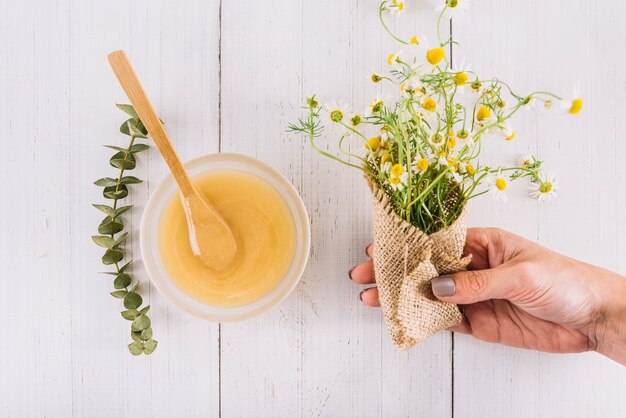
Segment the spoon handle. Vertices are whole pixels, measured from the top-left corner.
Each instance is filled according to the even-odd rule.
[[[188,196],[194,192],[194,188],[178,156],[175,151],[161,122],[149,100],[124,51],[120,50],[109,53],[108,58],[109,62],[120,84],[125,92],[138,115],[169,167],[172,174],[176,180],[184,196]]]

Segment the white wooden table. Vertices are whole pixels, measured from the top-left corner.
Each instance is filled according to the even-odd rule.
[[[379,69],[388,53],[398,49],[377,24],[377,2],[370,0],[181,1],[155,0],[110,0],[4,1],[0,3],[0,163],[2,205],[0,222],[0,417],[213,417],[376,416],[471,417],[626,417],[626,369],[595,354],[550,355],[487,344],[444,332],[407,354],[396,351],[388,340],[378,310],[365,308],[357,299],[358,286],[346,278],[348,269],[364,258],[364,247],[371,237],[369,196],[360,175],[313,154],[306,143],[285,133],[285,127],[298,113],[302,98],[312,92],[365,106],[377,91],[367,80],[367,69]],[[274,311],[248,322],[221,325],[203,322],[178,311],[153,289],[139,263],[134,267],[151,305],[158,350],[150,357],[132,358],[127,351],[129,324],[119,316],[120,302],[108,295],[113,285],[100,271],[100,250],[90,242],[100,216],[89,204],[102,200],[94,179],[111,174],[104,143],[125,143],[117,129],[124,117],[113,104],[126,101],[106,62],[107,51],[126,48],[167,126],[183,159],[219,151],[240,152],[265,160],[286,175],[300,192],[311,215],[313,248],[306,273],[293,295]],[[579,118],[555,118],[542,111],[525,113],[518,121],[515,143],[494,145],[489,155],[503,159],[527,151],[537,153],[563,180],[559,200],[540,205],[525,198],[520,187],[508,206],[485,200],[472,204],[471,224],[502,226],[567,254],[626,274],[626,140],[624,136],[626,3],[571,0],[509,2],[476,0],[472,12],[452,26],[463,47],[453,50],[455,61],[464,55],[476,71],[510,80],[522,91],[541,86],[568,94],[575,83],[580,83],[586,109]],[[147,182],[133,188],[130,251],[138,258],[138,224],[145,201],[167,171],[158,154],[151,150],[135,172]],[[402,34],[433,33],[434,18],[420,0],[408,0],[406,14],[393,26]]]

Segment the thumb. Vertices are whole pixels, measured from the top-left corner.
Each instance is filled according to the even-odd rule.
[[[492,269],[482,270],[477,270],[460,272],[453,275],[442,276],[432,279],[431,283],[433,294],[442,301],[458,304],[470,304],[486,300],[495,299],[510,299],[517,293],[520,281],[516,279],[511,273],[509,268],[503,267],[497,267]]]

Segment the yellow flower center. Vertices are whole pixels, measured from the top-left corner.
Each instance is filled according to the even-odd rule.
[[[475,173],[475,169],[472,165],[468,164],[465,167],[467,173],[471,176],[473,176]]]
[[[508,137],[504,138],[508,141],[512,141],[515,137],[515,132],[511,132],[511,133]]]
[[[416,36],[412,36],[409,41],[410,43],[415,45],[419,45],[420,41],[418,37]]]
[[[372,73],[371,78],[371,80],[375,83],[377,83],[381,81],[382,79],[382,77],[376,73]]]
[[[447,145],[448,149],[453,148],[457,143],[455,139],[451,138],[449,138],[447,142]]]
[[[443,60],[445,56],[445,52],[443,48],[439,47],[435,48],[434,48],[427,51],[427,59],[430,64],[435,65],[436,65]]]
[[[380,145],[380,139],[377,137],[372,137],[366,142],[365,147],[369,149],[373,152],[379,149]]]
[[[418,160],[417,165],[416,163],[418,170],[419,170],[423,172],[427,170],[429,166],[429,163],[427,159],[421,158],[422,159]]]
[[[396,185],[398,185],[400,183],[400,179],[397,177],[392,176],[389,180],[391,184]]]
[[[476,116],[478,121],[482,121],[489,118],[491,116],[491,112],[489,108],[488,107],[483,105],[479,109]]]
[[[454,8],[458,6],[458,0],[447,0],[447,5],[452,8]]]
[[[392,65],[393,63],[398,61],[398,58],[396,54],[394,52],[387,57],[387,61],[388,65]]]
[[[543,182],[540,186],[539,189],[541,193],[548,193],[552,191],[553,187],[552,183],[545,181],[547,182]]]
[[[457,133],[457,136],[461,139],[466,139],[468,136],[469,135],[467,131],[463,129]]]
[[[437,104],[435,100],[431,98],[427,98],[422,104],[423,108],[429,111],[435,111],[437,107]]]
[[[498,178],[495,183],[495,185],[500,191],[504,191],[505,190],[507,186],[507,182],[502,178]]]
[[[553,104],[552,100],[545,100],[544,103],[544,107],[547,109],[551,109],[553,105]]]
[[[431,138],[432,143],[435,145],[440,145],[442,142],[443,144],[443,139],[444,139],[442,135],[438,133],[435,133]],[[445,156],[445,152],[444,150],[444,154]]]
[[[477,92],[479,91],[482,85],[480,81],[473,81],[471,85],[472,89],[476,91]]]
[[[377,100],[379,101],[374,101],[371,106],[372,110],[372,112],[377,113],[381,111],[384,105],[383,101],[381,100]]]
[[[581,110],[583,106],[583,102],[582,99],[578,98],[574,100],[573,100],[570,108],[569,111],[570,114],[578,114]]]
[[[454,75],[454,83],[458,86],[462,86],[466,84],[469,79],[469,76],[464,72],[460,72]]]
[[[330,112],[330,119],[335,122],[340,122],[343,118],[343,112],[340,110],[337,109]]]
[[[397,7],[399,11],[403,11],[404,7],[404,2],[399,2],[397,5]]]
[[[397,177],[401,176],[404,172],[404,170],[403,166],[399,164],[396,164],[392,166],[390,171],[393,176]]]
[[[360,124],[362,120],[362,119],[360,115],[355,115],[351,118],[351,122],[353,126],[356,126]]]
[[[384,153],[386,154],[383,154],[380,161],[381,163],[381,165],[391,161],[391,155],[388,153]]]

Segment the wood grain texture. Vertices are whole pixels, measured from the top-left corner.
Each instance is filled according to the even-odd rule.
[[[0,2],[0,174],[4,180],[0,224],[0,331],[0,417],[222,416],[227,417],[335,416],[522,417],[531,416],[614,417],[626,415],[626,369],[595,354],[559,356],[512,349],[442,333],[409,353],[398,353],[389,342],[379,311],[366,308],[356,299],[360,288],[346,278],[348,269],[365,258],[364,247],[371,239],[371,216],[368,190],[359,174],[312,153],[306,141],[285,133],[285,126],[298,115],[303,97],[316,91],[322,99],[345,99],[361,111],[380,88],[368,82],[367,70],[382,69],[385,56],[399,48],[380,30],[375,2],[369,0],[244,2],[139,0],[27,2]],[[125,116],[112,105],[126,100],[106,62],[106,53],[121,48],[127,50],[183,161],[220,150],[253,155],[280,170],[300,191],[311,216],[313,245],[309,265],[300,285],[280,307],[256,320],[219,326],[195,319],[173,308],[149,284],[139,261],[134,271],[150,301],[158,349],[151,357],[133,358],[126,351],[130,325],[119,316],[120,303],[109,296],[110,279],[98,276],[100,251],[90,241],[100,218],[90,204],[102,200],[93,180],[113,173],[103,143],[123,144],[126,139],[116,130]],[[621,136],[620,113],[626,98],[626,83],[623,77],[626,3],[596,5],[582,0],[508,2],[481,0],[463,20],[453,21],[453,31],[462,44],[453,50],[455,63],[465,56],[475,71],[513,81],[520,91],[540,87],[569,93],[573,83],[580,83],[586,109],[578,118],[554,117],[542,111],[524,113],[516,120],[517,139],[489,149],[489,158],[502,159],[529,151],[538,153],[562,180],[560,198],[541,206],[526,198],[522,186],[512,191],[506,207],[486,199],[475,202],[469,212],[472,225],[504,227],[567,254],[626,274],[626,223],[620,209],[626,206],[626,143]],[[127,219],[136,238],[144,203],[168,169],[153,149],[132,173],[147,181],[133,188],[134,215]],[[391,25],[404,35],[433,33],[432,4],[407,1],[407,13]],[[130,254],[140,261],[138,239],[129,241]],[[330,136],[320,142],[324,149],[333,149]]]

